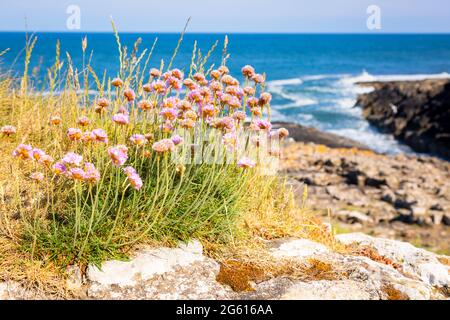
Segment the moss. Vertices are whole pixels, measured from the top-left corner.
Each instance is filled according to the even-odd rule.
[[[408,295],[407,295],[401,291],[395,288],[390,284],[386,284],[382,287],[381,291],[382,290],[386,296],[388,300],[410,300]]]
[[[224,261],[221,265],[219,273],[216,278],[217,281],[223,284],[229,285],[233,290],[237,292],[248,291],[252,291],[254,290],[251,284],[252,281],[261,280],[265,278],[265,273],[263,269],[257,266],[250,263],[244,263],[234,260]]]

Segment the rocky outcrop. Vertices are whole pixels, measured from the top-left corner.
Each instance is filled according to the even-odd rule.
[[[151,248],[138,250],[129,261],[108,261],[102,264],[101,268],[91,265],[81,279],[73,283],[85,295],[80,298],[91,299],[326,299],[357,300],[400,299],[446,299],[450,283],[448,257],[439,256],[400,241],[374,238],[360,233],[340,235],[336,239],[341,245],[341,250],[336,251],[314,241],[303,239],[281,239],[267,242],[267,254],[279,263],[305,266],[304,272],[280,274],[252,281],[250,289],[242,291],[234,291],[227,283],[219,282],[220,264],[213,259],[204,255],[201,244],[197,241],[181,245],[177,248]],[[18,283],[4,282],[0,284],[0,297],[4,299],[31,298]]]
[[[297,194],[296,198],[301,202],[304,184],[308,185],[308,205],[327,216],[330,208],[332,222],[341,224],[346,229],[357,231],[374,232],[378,235],[406,240],[445,252],[450,252],[450,241],[441,240],[450,238],[450,163],[429,156],[398,155],[394,156],[382,155],[371,152],[347,149],[333,149],[311,144],[294,143],[284,148],[282,166],[283,170]]]
[[[314,143],[323,145],[334,148],[357,148],[363,150],[369,150],[370,148],[366,145],[357,141],[338,135],[331,133],[321,131],[311,127],[308,127],[293,123],[285,122],[273,122],[273,128],[275,129],[283,127],[288,129],[290,138],[297,142]]]
[[[429,80],[419,81],[375,82],[359,84],[361,85],[374,87],[375,91],[359,95],[356,105],[363,107],[363,113],[367,120],[382,130],[391,133],[398,139],[412,147],[415,151],[435,154],[450,159],[450,80],[446,79]]]

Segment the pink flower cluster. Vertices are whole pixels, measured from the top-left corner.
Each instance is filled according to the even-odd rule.
[[[114,165],[119,166],[123,165],[126,161],[128,158],[128,148],[124,145],[116,145],[118,146],[111,147],[108,149],[108,153]]]
[[[127,176],[128,180],[133,188],[137,190],[140,190],[143,184],[142,180],[133,167],[129,166],[128,166],[123,169],[123,170]]]

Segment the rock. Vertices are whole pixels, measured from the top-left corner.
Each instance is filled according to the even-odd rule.
[[[404,273],[413,275],[428,285],[441,287],[450,286],[450,267],[442,264],[438,259],[436,255],[428,251],[417,248],[408,243],[399,241],[372,237],[361,233],[352,233],[348,234],[336,235],[337,240],[345,244],[355,244],[367,246],[373,248],[382,256],[387,258],[400,265]]]
[[[277,258],[291,258],[293,257],[301,259],[307,258],[312,256],[316,256],[322,254],[328,253],[329,249],[325,246],[316,242],[311,241],[306,239],[298,239],[294,240],[278,241],[271,244],[274,246],[271,250],[272,255]]]
[[[402,81],[362,83],[361,85],[373,87],[375,90],[359,96],[356,104],[362,107],[363,113],[367,120],[384,131],[392,133],[396,138],[404,142],[417,151],[437,154],[443,157],[450,158],[450,79],[430,79],[419,81]]]
[[[129,261],[108,261],[103,264],[101,270],[94,266],[90,265],[87,272],[88,286],[88,297],[99,299],[203,299],[207,298],[222,299],[229,298],[233,293],[230,288],[223,286],[214,280],[219,271],[219,264],[210,258],[203,256],[201,245],[197,240],[186,245],[182,244],[177,248],[168,248],[148,249],[138,253]]]
[[[342,221],[352,224],[356,223],[360,223],[367,224],[373,223],[373,219],[368,216],[365,214],[358,211],[346,210],[340,210],[335,213],[335,216]]]

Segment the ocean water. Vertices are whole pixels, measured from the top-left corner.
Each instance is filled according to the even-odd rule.
[[[354,84],[359,81],[382,80],[411,80],[432,77],[450,77],[450,35],[358,35],[292,34],[230,34],[228,49],[230,56],[228,65],[235,75],[240,74],[241,67],[247,64],[253,65],[258,72],[267,74],[267,88],[273,95],[272,107],[274,119],[296,122],[352,138],[367,144],[377,151],[389,153],[411,152],[409,148],[394,140],[390,135],[380,133],[363,119],[360,108],[354,106],[357,95],[371,89],[358,87]],[[56,40],[60,39],[63,56],[68,51],[76,65],[82,65],[81,40],[86,34],[76,33],[37,33],[38,39],[32,58],[32,67],[37,75],[36,79],[42,79],[47,69],[54,61]],[[93,33],[88,35],[88,51],[93,52],[92,65],[96,71],[102,73],[106,69],[109,76],[114,76],[118,68],[118,53],[113,33]],[[220,61],[224,34],[186,34],[174,63],[177,68],[188,70],[195,39],[204,56],[215,41],[219,41],[218,47],[211,56],[209,62],[218,65]],[[136,34],[126,33],[121,35],[122,43],[130,48],[138,37],[142,38],[142,47],[150,48],[157,37],[158,41],[150,62],[151,66],[159,67],[161,59],[168,62],[177,43],[179,34]],[[26,36],[22,33],[0,33],[0,51],[10,47],[10,51],[2,58],[0,69],[8,70],[13,74],[19,74],[23,68],[23,49]]]

